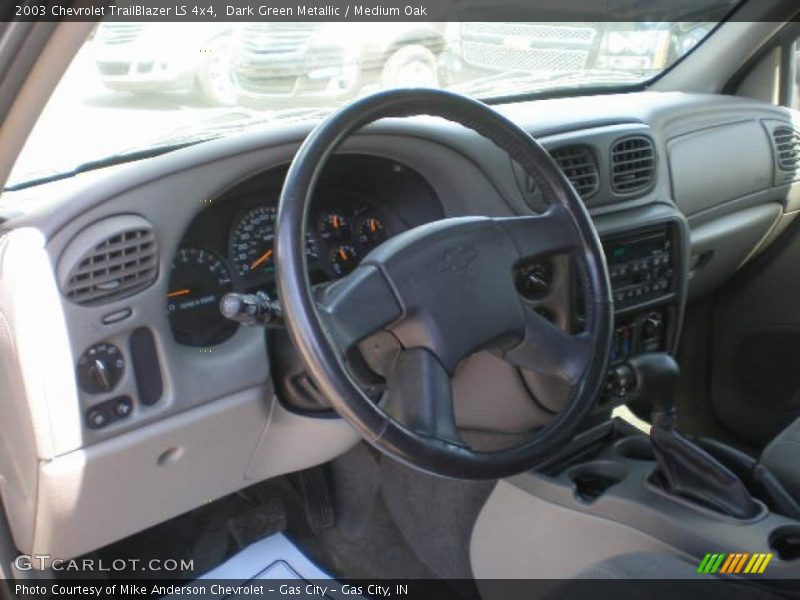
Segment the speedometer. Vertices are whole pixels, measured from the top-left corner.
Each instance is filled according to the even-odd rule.
[[[229,241],[229,256],[240,276],[246,278],[254,278],[260,275],[265,276],[270,276],[274,274],[274,247],[276,208],[272,206],[263,206],[251,210],[244,215],[233,229]],[[316,243],[311,235],[307,235],[306,248],[306,255],[310,263],[319,257]]]
[[[272,206],[265,206],[253,209],[244,215],[232,232],[229,242],[229,255],[239,275],[245,277],[259,273],[274,273],[273,248],[275,233],[275,223],[276,209]]]

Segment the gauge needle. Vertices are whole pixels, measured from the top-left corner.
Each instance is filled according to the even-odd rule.
[[[376,232],[377,226],[376,222],[374,219],[369,221],[369,225],[370,229],[373,233]]]
[[[250,265],[250,270],[254,270],[269,259],[273,255],[273,250],[269,249],[257,259]]]
[[[190,289],[181,289],[167,294],[167,298],[179,297],[180,296],[188,295],[192,292],[191,291]]]
[[[347,257],[347,252],[342,248],[340,248],[338,252],[339,255],[342,260],[347,260],[348,256]]]

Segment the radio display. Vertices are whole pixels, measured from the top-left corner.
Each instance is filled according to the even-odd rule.
[[[639,238],[635,240],[627,239],[609,243],[605,248],[607,261],[610,265],[614,265],[642,259],[668,251],[668,238],[661,233],[657,233],[650,236]]]

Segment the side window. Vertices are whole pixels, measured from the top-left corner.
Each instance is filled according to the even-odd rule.
[[[798,35],[798,25],[792,24],[777,35],[759,55],[754,63],[748,65],[743,75],[729,91],[733,91],[737,95],[750,98],[800,111],[800,37],[793,37]]]
[[[794,110],[800,110],[800,43],[796,41],[792,44],[791,59],[791,68],[788,76],[791,80],[791,98],[790,107]]]

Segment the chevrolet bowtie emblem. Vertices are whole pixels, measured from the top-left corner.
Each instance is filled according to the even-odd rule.
[[[441,260],[436,264],[436,272],[456,271],[460,271],[468,268],[473,261],[477,258],[477,253],[473,248],[465,246],[456,246],[458,247],[446,250]]]

